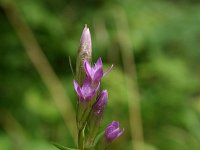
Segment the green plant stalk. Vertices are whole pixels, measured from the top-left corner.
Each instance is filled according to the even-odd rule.
[[[83,130],[79,130],[78,135],[78,147],[80,150],[84,150],[84,143]]]
[[[92,58],[92,56],[91,58],[92,52],[91,36],[90,33],[89,29],[86,24],[85,27],[82,33],[82,35],[80,41],[80,46],[78,50],[76,64],[76,80],[82,87],[83,82],[85,79],[86,73],[85,75],[84,66],[83,68],[84,59],[87,59],[90,63]],[[84,143],[85,137],[84,132],[86,123],[86,119],[89,113],[86,109],[87,107],[79,101],[79,98],[77,101],[76,119],[76,120],[78,132],[78,146],[80,150],[84,150]]]

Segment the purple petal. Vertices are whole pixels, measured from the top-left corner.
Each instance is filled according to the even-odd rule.
[[[111,133],[111,131],[112,133],[114,129],[115,131],[115,127],[113,126],[108,126],[106,129],[106,135]]]
[[[102,68],[102,62],[101,58],[98,58],[98,59],[95,64],[94,69],[101,68]]]
[[[111,125],[116,128],[120,127],[119,126],[119,122],[115,121],[111,121],[113,122],[109,125]]]
[[[96,81],[100,81],[103,76],[103,69],[102,62],[101,58],[99,58],[96,63],[93,69],[94,70],[93,73],[94,73],[93,76],[93,80]]]
[[[100,82],[98,82],[98,83],[94,85],[92,81],[87,77],[84,82],[82,87],[82,91],[84,98],[85,101],[88,101],[92,99],[96,93],[99,88],[100,84]]]
[[[84,69],[86,73],[86,74],[91,80],[92,76],[92,69],[88,61],[86,60],[88,59],[84,59]]]
[[[93,78],[94,81],[98,81],[99,82],[103,76],[103,69],[101,68],[97,68],[99,69],[95,71]]]
[[[86,95],[85,99],[86,101],[90,101],[94,96],[96,93],[95,91],[90,92],[92,93],[88,93],[88,95]]]
[[[111,131],[112,132],[107,133],[106,137],[108,141],[112,141],[116,138],[118,137],[119,132],[119,128],[116,129]]]
[[[77,89],[79,97],[81,101],[84,100],[84,95],[83,95],[80,87],[77,88]]]
[[[80,87],[78,83],[74,80],[73,82],[74,86],[74,88],[76,92],[80,99],[81,98],[82,100],[83,96],[83,95]]]
[[[82,89],[83,94],[87,97],[89,95],[91,95],[89,94],[93,92],[93,90],[91,86],[91,81],[87,78],[86,78],[83,84]]]
[[[95,104],[93,106],[93,110],[98,113],[98,112],[102,112],[103,111],[105,106],[107,103],[108,98],[108,94],[107,90],[103,90],[99,95],[97,98],[97,100]]]
[[[82,88],[82,89],[86,90],[85,89],[87,90],[89,87],[91,90],[91,83],[92,83],[90,79],[87,77],[86,78],[83,83]]]
[[[100,86],[100,82],[99,81],[97,85],[94,86],[96,87],[91,87],[91,84],[89,88],[88,86],[88,89],[86,90],[88,90],[86,94],[85,92],[85,100],[88,101],[92,99],[94,97]]]
[[[104,106],[107,102],[108,97],[108,93],[107,90],[103,90],[99,95],[97,99],[97,101],[96,105],[100,106]]]
[[[123,130],[119,133],[118,133],[117,137],[121,136],[124,132],[124,129],[121,129]]]
[[[77,92],[77,88],[79,87],[78,83],[74,80],[73,79],[74,88]]]

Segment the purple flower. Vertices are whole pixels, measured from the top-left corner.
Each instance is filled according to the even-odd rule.
[[[113,64],[108,71],[104,73],[103,70],[103,66],[101,58],[99,58],[93,67],[91,66],[87,60],[86,58],[84,61],[84,68],[87,76],[93,83],[97,83],[100,82],[101,78],[110,72],[113,66]]]
[[[105,137],[107,142],[111,142],[123,134],[124,130],[123,128],[120,132],[119,123],[119,122],[114,121],[110,123],[105,130]]]
[[[81,102],[82,100],[82,102],[86,101],[86,102],[91,100],[95,95],[98,89],[99,89],[100,83],[100,81],[96,86],[92,85],[92,82],[87,78],[86,78],[81,88],[80,86],[74,79],[73,83],[74,81],[74,88]]]
[[[107,90],[103,90],[99,95],[97,98],[96,102],[93,106],[92,109],[95,115],[99,116],[103,116],[102,115],[104,111],[104,109],[107,103],[108,98],[108,94]]]

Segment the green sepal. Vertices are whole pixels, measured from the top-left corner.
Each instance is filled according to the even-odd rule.
[[[67,147],[54,143],[53,145],[59,149],[62,150],[78,150],[80,149],[76,149]]]
[[[94,142],[94,147],[98,144],[96,143],[100,143],[99,142],[102,138],[105,132],[106,131],[103,131],[97,135]]]
[[[84,127],[82,128],[84,129],[79,130],[78,137],[78,146],[80,149],[84,149],[85,137],[85,129],[87,125],[86,123]]]
[[[94,141],[93,145],[91,145],[91,146],[86,148],[86,150],[103,150],[107,147],[105,147],[104,139],[102,138],[104,134],[104,131],[103,131],[97,135]]]

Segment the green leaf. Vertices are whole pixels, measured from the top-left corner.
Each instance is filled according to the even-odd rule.
[[[57,144],[53,144],[54,146],[61,150],[80,150],[78,149],[70,148]]]

